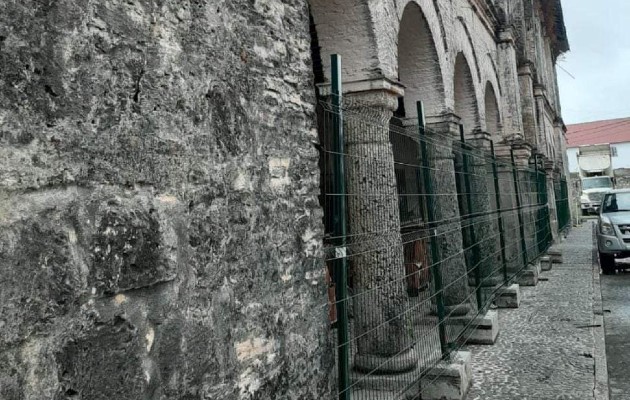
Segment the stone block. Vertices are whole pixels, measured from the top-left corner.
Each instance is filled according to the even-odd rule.
[[[471,385],[472,378],[471,357],[471,352],[458,352],[451,355],[450,361],[442,361],[434,368],[424,375],[420,383],[421,398],[424,400],[461,400],[465,399]]]
[[[508,287],[504,288],[498,290],[495,299],[495,305],[500,308],[518,308],[520,305],[520,288],[518,284],[513,284]]]
[[[553,263],[550,256],[543,256],[540,260],[541,269],[543,272],[552,270]]]
[[[497,311],[491,310],[484,314],[473,318],[466,316],[450,318],[445,322],[448,326],[447,330],[452,341],[457,340],[465,328],[471,331],[463,334],[462,340],[469,344],[495,344],[499,331],[498,315]]]
[[[537,266],[530,265],[529,267],[520,273],[516,280],[520,286],[536,286],[538,282],[539,276],[539,272]]]
[[[542,271],[542,266],[540,260],[539,260],[535,262],[530,265],[537,271],[538,275],[540,275]]]
[[[563,263],[563,257],[562,252],[559,248],[555,247],[552,246],[548,251],[547,253],[550,258],[552,263]]]

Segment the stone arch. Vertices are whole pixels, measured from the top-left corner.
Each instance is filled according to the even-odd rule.
[[[405,7],[401,18],[398,36],[398,79],[405,87],[405,94],[403,103],[401,107],[404,112],[404,116],[410,118],[417,117],[416,101],[420,100],[424,102],[426,114],[430,116],[441,115],[445,109],[445,96],[443,76],[438,52],[432,31],[426,18],[419,5],[414,2],[409,2]]]
[[[472,36],[465,22],[463,17],[459,16],[458,19],[460,25],[463,29],[465,36],[465,38],[468,44],[468,48],[470,49],[470,54],[469,56],[474,64],[477,78],[480,83],[481,76],[481,70],[480,70],[478,58],[476,53]]]
[[[463,58],[467,67],[467,73],[471,78],[470,82],[476,98],[476,104],[482,104],[484,94],[482,82],[487,81],[487,68],[482,68],[481,60],[476,59],[478,53],[475,49],[475,43],[463,17],[455,18],[450,38],[452,39],[451,64],[451,77],[459,76],[454,67],[458,65],[463,66],[459,57]],[[471,132],[474,128],[483,128],[483,115],[477,115],[474,124],[472,128],[465,126],[467,132]],[[452,108],[457,115],[456,99],[454,98],[458,89],[456,82],[452,80]],[[477,113],[483,113],[484,109],[477,109]],[[467,125],[470,125],[470,120]]]
[[[473,75],[467,59],[461,51],[456,57],[454,69],[454,112],[460,118],[466,133],[469,134],[480,128],[480,121],[479,110]]]
[[[501,138],[502,129],[501,124],[501,119],[496,92],[490,81],[487,81],[485,89],[484,101],[485,109],[485,118],[486,130],[491,136],[492,140],[498,142]]]
[[[342,58],[342,73],[344,82],[358,81],[378,77],[382,75],[372,14],[367,2],[363,0],[345,0],[341,2],[330,0],[309,0],[310,11],[318,39],[325,80],[330,82],[330,54],[339,54]]]
[[[503,92],[496,64],[490,53],[486,53],[487,62],[490,66],[491,74],[488,78],[495,89],[495,93],[498,98],[502,97],[502,92]]]

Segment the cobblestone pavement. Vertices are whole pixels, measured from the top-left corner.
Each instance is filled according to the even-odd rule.
[[[554,264],[552,271],[541,273],[542,279],[536,287],[521,287],[522,302],[519,309],[499,309],[500,332],[497,342],[491,346],[467,346],[473,356],[473,384],[467,400],[518,399],[544,400],[549,399],[569,399],[582,400],[594,398],[595,373],[593,323],[593,306],[592,225],[586,222],[582,227],[573,229],[566,240],[559,245],[563,252],[564,264]]]

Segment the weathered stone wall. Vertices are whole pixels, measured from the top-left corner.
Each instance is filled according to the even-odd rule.
[[[317,200],[318,187],[317,154],[310,142],[316,141],[307,5],[302,1],[146,1],[45,1],[0,2],[0,341],[0,399],[288,399],[329,398],[333,351],[329,346],[321,244],[321,213]]]

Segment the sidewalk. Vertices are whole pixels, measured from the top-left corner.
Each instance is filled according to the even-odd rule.
[[[500,331],[498,341],[493,346],[467,346],[473,356],[473,385],[466,399],[473,400],[488,400],[529,399],[533,400],[564,399],[584,400],[588,399],[607,400],[605,369],[605,350],[603,346],[603,327],[592,327],[601,323],[601,297],[598,272],[594,275],[592,249],[592,224],[586,221],[581,227],[573,229],[566,240],[558,246],[563,251],[564,264],[554,264],[552,271],[541,273],[541,280],[536,287],[521,287],[522,302],[519,309],[499,309]]]

